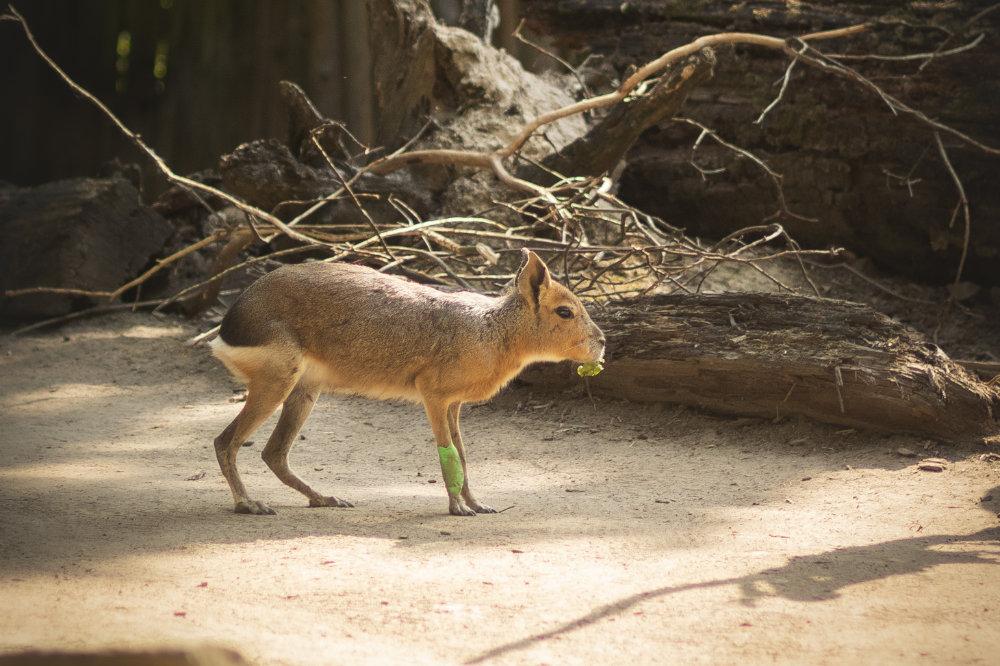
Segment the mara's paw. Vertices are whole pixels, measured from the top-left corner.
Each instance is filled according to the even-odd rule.
[[[332,496],[325,497],[311,498],[309,501],[309,507],[327,507],[348,508],[352,508],[355,506],[351,502]]]
[[[274,515],[277,513],[265,504],[261,502],[252,500],[244,500],[236,503],[235,508],[235,513],[242,514],[265,515]]]
[[[460,500],[452,498],[449,503],[449,512],[451,515],[464,516],[473,516],[477,515],[477,512],[466,505]]]

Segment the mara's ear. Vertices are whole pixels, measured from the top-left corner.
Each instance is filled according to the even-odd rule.
[[[549,287],[551,278],[548,269],[542,260],[534,252],[522,248],[522,264],[516,279],[517,288],[527,301],[534,306],[538,305],[541,292]]]

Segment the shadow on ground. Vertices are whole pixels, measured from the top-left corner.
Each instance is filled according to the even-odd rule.
[[[951,564],[969,564],[1000,565],[1000,528],[991,528],[967,535],[940,535],[900,539],[859,547],[839,548],[820,554],[793,558],[783,566],[768,569],[751,575],[662,587],[635,594],[595,609],[552,630],[535,634],[494,648],[468,659],[465,664],[478,664],[584,628],[625,612],[651,600],[698,589],[735,586],[740,590],[740,603],[750,606],[762,598],[778,597],[801,602],[824,601],[837,598],[846,587],[874,580],[926,571],[934,567]],[[956,550],[938,549],[947,546],[972,546],[973,550]],[[1000,496],[1000,486],[992,494]]]

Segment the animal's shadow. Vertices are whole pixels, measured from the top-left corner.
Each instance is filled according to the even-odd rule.
[[[869,581],[922,572],[944,564],[971,564],[1000,565],[1000,526],[965,535],[937,535],[899,539],[863,546],[836,549],[811,556],[793,557],[784,565],[744,576],[665,586],[645,591],[596,608],[590,612],[566,622],[555,629],[504,644],[470,658],[464,663],[477,664],[529,647],[538,642],[573,632],[626,612],[648,601],[693,590],[734,586],[740,591],[739,603],[750,606],[765,598],[778,597],[801,602],[821,602],[837,598],[848,587]],[[1000,502],[994,500],[985,508],[995,511]],[[1000,486],[988,493],[1000,498]]]

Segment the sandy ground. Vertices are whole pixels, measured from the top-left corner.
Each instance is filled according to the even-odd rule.
[[[266,431],[241,453],[241,467],[251,492],[279,511],[272,517],[235,515],[210,442],[241,407],[231,400],[235,385],[205,351],[183,344],[193,330],[177,322],[127,315],[0,343],[0,593],[0,651],[205,644],[232,646],[260,664],[455,663],[999,663],[1000,650],[1000,464],[980,459],[981,452],[907,438],[848,432],[793,420],[778,424],[710,416],[683,409],[541,395],[514,388],[464,415],[475,486],[481,498],[506,512],[469,518],[449,517],[429,429],[418,406],[324,397],[292,454],[293,465],[319,489],[356,501],[354,509],[307,509],[303,498],[279,483],[258,458]],[[923,472],[896,451],[900,446],[953,461],[944,473]]]

